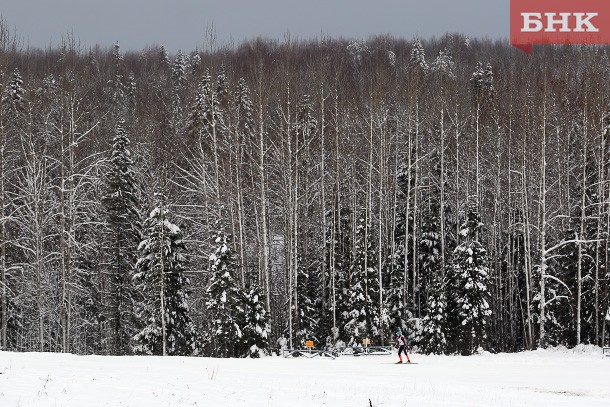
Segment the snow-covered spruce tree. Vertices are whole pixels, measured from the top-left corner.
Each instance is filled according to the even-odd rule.
[[[390,315],[390,323],[393,328],[401,328],[407,331],[407,321],[414,315],[408,308],[415,309],[415,303],[412,294],[412,281],[415,260],[413,256],[414,244],[413,227],[414,223],[412,202],[414,176],[410,163],[413,158],[413,153],[407,153],[407,158],[399,167],[396,176],[396,184],[400,193],[397,195],[395,228],[393,268],[388,291],[386,296]]]
[[[142,328],[134,337],[136,344],[134,348],[135,353],[158,355],[196,355],[200,350],[194,327],[189,314],[189,308],[187,302],[189,281],[184,272],[183,265],[185,259],[182,253],[186,250],[180,229],[168,220],[168,213],[162,197],[160,204],[150,214],[144,225],[145,238],[138,247],[139,254],[134,281],[142,298],[136,305],[136,316]]]
[[[435,279],[441,279],[442,274],[441,265],[441,242],[439,208],[437,204],[431,204],[429,208],[424,213],[421,226],[421,233],[419,241],[418,259],[419,261],[419,273],[420,277],[418,291],[420,296],[419,301],[425,308],[430,286]]]
[[[227,109],[227,104],[229,100],[229,93],[226,73],[224,63],[221,67],[216,79],[216,90],[215,95],[219,105],[223,109]]]
[[[319,332],[319,326],[320,322],[319,313],[319,296],[320,282],[318,278],[317,270],[313,270],[307,269],[302,259],[303,258],[299,258],[299,265],[297,277],[297,294],[299,301],[294,320],[295,326],[295,339],[298,346],[304,347],[306,341],[311,340],[318,344],[320,339]]]
[[[210,320],[208,338],[206,339],[210,355],[216,357],[241,357],[243,337],[243,325],[246,319],[246,309],[244,296],[235,279],[238,272],[238,264],[229,238],[217,221],[217,232],[214,237],[215,251],[209,256],[210,266],[210,282],[207,291],[208,300],[206,304]]]
[[[482,63],[478,62],[474,71],[470,79],[471,86],[477,99],[481,97],[485,87],[485,74]]]
[[[191,61],[190,66],[191,64],[191,74],[194,75],[197,73],[198,69],[201,65],[201,59],[200,55],[196,53],[197,54],[192,55]]]
[[[439,74],[444,75],[451,79],[455,79],[455,64],[452,58],[449,54],[447,50],[440,50],[438,55],[431,65],[431,71]]]
[[[384,295],[385,308],[388,313],[388,325],[393,330],[400,329],[405,332],[409,332],[407,321],[412,315],[410,312],[406,312],[407,307],[405,302],[404,295],[405,276],[404,271],[404,254],[397,250],[394,255],[390,260],[392,265],[386,270],[387,283],[385,284]],[[403,246],[399,246],[400,250],[404,250]]]
[[[427,302],[427,310],[426,314],[422,320],[422,331],[420,340],[418,345],[422,352],[429,354],[444,354],[447,344],[445,335],[447,303],[445,289],[440,276],[436,276],[432,282]]]
[[[183,88],[187,85],[188,81],[187,74],[188,70],[188,66],[186,58],[180,49],[174,60],[171,68],[172,72],[172,76],[174,83],[177,88]]]
[[[104,250],[107,256],[105,263],[109,265],[109,279],[107,283],[107,309],[105,317],[109,321],[110,329],[110,339],[109,351],[114,354],[122,354],[129,353],[132,347],[131,340],[135,334],[133,315],[134,292],[132,283],[133,271],[136,260],[136,251],[137,245],[141,239],[141,221],[139,217],[139,203],[137,197],[137,189],[133,169],[133,163],[129,148],[130,142],[125,127],[125,121],[121,120],[116,127],[110,160],[110,167],[106,177],[106,188],[105,195],[102,201],[106,212],[108,231],[103,242],[107,245]]]
[[[493,70],[492,66],[489,62],[484,69],[483,63],[478,62],[472,75],[470,81],[473,90],[473,94],[477,103],[482,103],[484,99],[488,101],[492,99],[495,95],[495,90]]]
[[[377,274],[374,265],[374,252],[372,248],[372,240],[369,235],[368,245],[366,241],[365,236],[366,221],[363,216],[359,219],[355,238],[355,257],[351,266],[350,281],[349,285],[352,289],[348,291],[347,305],[345,330],[349,344],[360,344],[362,339],[367,338],[372,338],[380,333],[379,328],[376,324],[378,321],[377,308],[374,303],[374,292],[376,283],[375,278]]]
[[[326,235],[328,240],[327,243],[326,258],[328,274],[328,280],[329,301],[327,313],[327,319],[330,321],[331,341],[334,345],[337,341],[348,342],[344,329],[346,324],[349,320],[348,308],[348,301],[351,289],[348,278],[351,265],[352,246],[351,235],[351,211],[347,208],[342,208],[326,214],[330,218],[327,222],[329,230]]]
[[[221,189],[220,185],[221,149],[221,135],[226,131],[225,116],[218,93],[213,87],[212,79],[208,69],[203,76],[198,87],[195,98],[195,102],[191,108],[187,133],[190,137],[192,142],[196,144],[199,151],[195,158],[195,163],[199,166],[198,160],[209,161],[211,156],[213,166],[211,171],[213,179],[213,188],[212,195],[217,202],[220,202]]]
[[[245,319],[242,331],[243,335],[241,342],[244,346],[245,350],[241,350],[241,354],[254,358],[269,354],[269,332],[270,334],[269,314],[266,310],[264,304],[264,300],[258,285],[252,284],[245,298],[245,311],[246,309]]]
[[[106,91],[110,98],[114,116],[125,116],[127,112],[127,88],[125,83],[125,79],[123,74],[124,70],[124,62],[123,57],[120,51],[120,47],[118,43],[114,43],[112,55],[113,61],[113,69],[114,77],[108,81],[108,88]]]
[[[4,349],[8,349],[9,343],[12,342],[11,334],[16,331],[9,328],[15,326],[16,318],[18,314],[14,312],[15,308],[14,299],[16,291],[9,286],[9,281],[12,277],[8,261],[8,242],[12,240],[9,230],[9,219],[15,215],[9,217],[9,204],[8,189],[10,168],[14,167],[14,161],[23,154],[9,154],[10,139],[22,126],[26,110],[25,90],[23,86],[23,79],[16,68],[7,85],[3,87],[4,79],[3,71],[0,71],[0,295],[1,299],[0,310],[0,346]]]
[[[188,133],[194,140],[204,136],[205,128],[208,121],[208,114],[210,110],[210,95],[212,92],[212,85],[209,71],[206,71],[198,85],[198,86],[193,105],[192,104],[189,120]]]
[[[136,80],[134,72],[130,72],[127,81],[127,90],[126,88],[127,96],[126,94],[127,100],[128,112],[132,118],[135,113],[137,105],[137,89],[138,89]]]
[[[487,346],[487,320],[492,314],[489,304],[490,294],[488,290],[489,282],[489,270],[487,266],[487,252],[479,241],[479,233],[483,225],[476,207],[471,205],[468,209],[466,219],[460,229],[460,235],[466,240],[454,250],[452,267],[447,270],[448,288],[452,297],[451,303],[454,308],[448,311],[453,314],[453,338],[458,346],[458,350],[466,354],[471,354],[479,348]]]
[[[493,98],[495,95],[494,77],[493,72],[493,68],[490,62],[486,65],[483,84],[485,93],[488,98]]]
[[[12,74],[8,84],[7,84],[2,93],[2,114],[5,115],[10,112],[17,113],[25,113],[26,103],[25,94],[26,96],[26,91],[24,87],[24,82],[18,69],[15,69]]]
[[[425,53],[424,48],[420,40],[418,38],[414,43],[412,48],[408,65],[409,70],[414,71],[419,71],[425,74],[428,70],[428,65],[425,59]]]

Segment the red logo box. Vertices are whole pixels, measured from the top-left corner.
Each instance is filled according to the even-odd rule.
[[[512,45],[530,54],[534,44],[610,44],[610,0],[511,0],[510,23],[510,36]]]

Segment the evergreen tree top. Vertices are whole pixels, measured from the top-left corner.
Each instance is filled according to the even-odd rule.
[[[123,57],[120,51],[120,46],[118,42],[116,42],[113,46],[113,50],[112,54],[116,67],[123,59]]]
[[[484,225],[481,221],[481,217],[476,208],[472,204],[468,209],[466,219],[460,228],[460,234],[468,239],[476,239],[476,238]]]
[[[20,71],[16,68],[13,72],[8,84],[5,88],[2,94],[2,102],[3,114],[11,110],[18,112],[25,112],[25,97],[26,91],[24,88],[24,83]]]
[[[180,50],[179,50],[176,56],[172,65],[172,74],[174,78],[179,86],[183,86],[186,84],[187,80],[186,74],[187,70],[187,62],[186,58]]]
[[[425,53],[424,48],[420,40],[418,38],[414,43],[413,47],[411,51],[409,63],[408,65],[409,69],[416,69],[418,68],[425,72],[429,69],[425,58]]]
[[[447,50],[440,50],[438,56],[432,64],[432,71],[444,74],[451,79],[455,79],[455,64],[452,57],[448,54]]]

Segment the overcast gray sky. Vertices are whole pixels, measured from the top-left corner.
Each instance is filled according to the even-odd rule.
[[[447,32],[459,32],[474,37],[503,38],[509,35],[509,0],[286,0],[40,0],[0,0],[0,13],[8,25],[15,29],[26,45],[43,48],[49,45],[56,45],[71,31],[84,48],[97,44],[106,47],[118,41],[123,49],[139,50],[149,45],[162,44],[173,53],[179,49],[188,51],[204,47],[204,37],[208,27],[213,26],[219,43],[236,43],[259,36],[281,39],[287,31],[294,38],[317,38],[322,33],[333,37],[366,38],[371,35],[384,34],[407,38],[439,36]]]

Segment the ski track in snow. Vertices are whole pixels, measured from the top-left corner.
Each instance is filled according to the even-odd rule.
[[[417,366],[393,365],[398,356],[343,356],[335,360],[319,359],[269,357],[261,359],[230,359],[134,356],[130,357],[96,356],[78,356],[69,354],[0,352],[0,407],[59,406],[79,407],[90,406],[127,406],[131,407],[180,406],[239,406],[270,407],[331,406],[368,407],[370,402],[374,407],[437,406],[610,406],[610,358],[602,359],[600,350],[587,352],[552,350],[493,355],[487,354],[468,357],[411,355]]]

